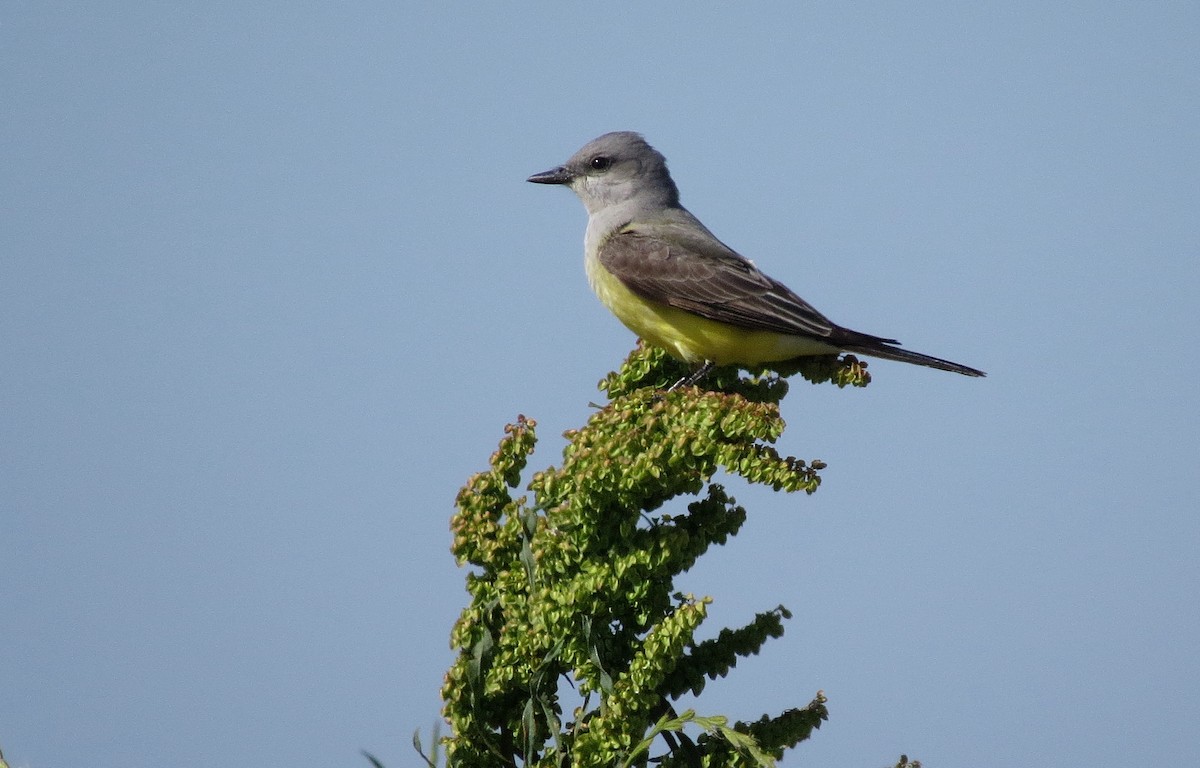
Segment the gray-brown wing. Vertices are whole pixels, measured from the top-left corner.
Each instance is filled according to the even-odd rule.
[[[659,237],[629,226],[609,237],[601,246],[598,256],[600,262],[628,288],[644,298],[691,312],[709,319],[749,329],[825,338],[841,329],[785,286],[759,271],[753,264],[714,239],[682,236],[676,230],[667,237]]]

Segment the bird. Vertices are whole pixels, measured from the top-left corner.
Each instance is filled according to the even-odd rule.
[[[755,264],[722,242],[681,204],[678,188],[670,175],[665,157],[634,131],[604,133],[583,146],[562,165],[527,177],[530,183],[567,186],[580,198],[589,216],[584,240],[585,269],[589,284],[604,305],[639,338],[696,368],[670,388],[695,384],[717,365],[754,366],[809,356],[849,352],[978,377],[987,375],[976,368],[901,348],[897,340],[868,334],[837,325],[782,283],[766,275]]]

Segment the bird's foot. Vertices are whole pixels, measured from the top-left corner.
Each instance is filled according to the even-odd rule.
[[[666,389],[667,392],[673,391],[681,387],[687,387],[695,385],[712,371],[716,364],[711,361],[705,361],[704,364],[688,375],[680,379]]]

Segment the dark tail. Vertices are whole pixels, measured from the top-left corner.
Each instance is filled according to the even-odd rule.
[[[987,376],[983,371],[950,361],[899,348],[896,340],[886,339],[844,329],[838,329],[844,333],[843,339],[838,339],[838,344],[845,351],[891,360],[909,363],[942,370],[954,372],[973,377],[982,377]],[[831,339],[837,339],[836,331]]]

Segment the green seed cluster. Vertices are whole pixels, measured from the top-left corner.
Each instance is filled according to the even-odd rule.
[[[781,375],[760,371],[746,378],[733,368],[716,369],[702,388],[662,389],[688,372],[656,350],[640,348],[600,386],[612,398],[580,429],[567,432],[562,464],[533,474],[527,485],[529,496],[514,496],[536,442],[536,422],[522,417],[509,426],[487,470],[472,477],[457,497],[452,550],[459,563],[471,567],[466,584],[472,600],[452,629],[451,645],[460,653],[443,685],[444,713],[454,733],[443,740],[450,766],[603,766],[644,764],[655,737],[668,746],[663,765],[764,765],[810,733],[826,716],[822,695],[807,707],[749,724],[725,725],[725,718],[675,714],[671,702],[688,693],[699,694],[707,680],[726,675],[739,658],[757,653],[768,638],[781,636],[788,611],[782,607],[760,614],[744,628],[723,630],[715,639],[693,642],[711,599],[679,594],[673,584],[710,546],[724,544],[744,523],[747,513],[711,478],[720,469],[777,490],[815,492],[823,463],[780,456],[773,446],[785,428],[777,406],[788,387]],[[861,362],[814,357],[796,370],[811,381],[863,387],[869,379]],[[563,715],[564,680],[581,702]],[[685,724],[706,732],[695,743],[681,732]],[[694,498],[685,508],[663,509],[680,496]]]

